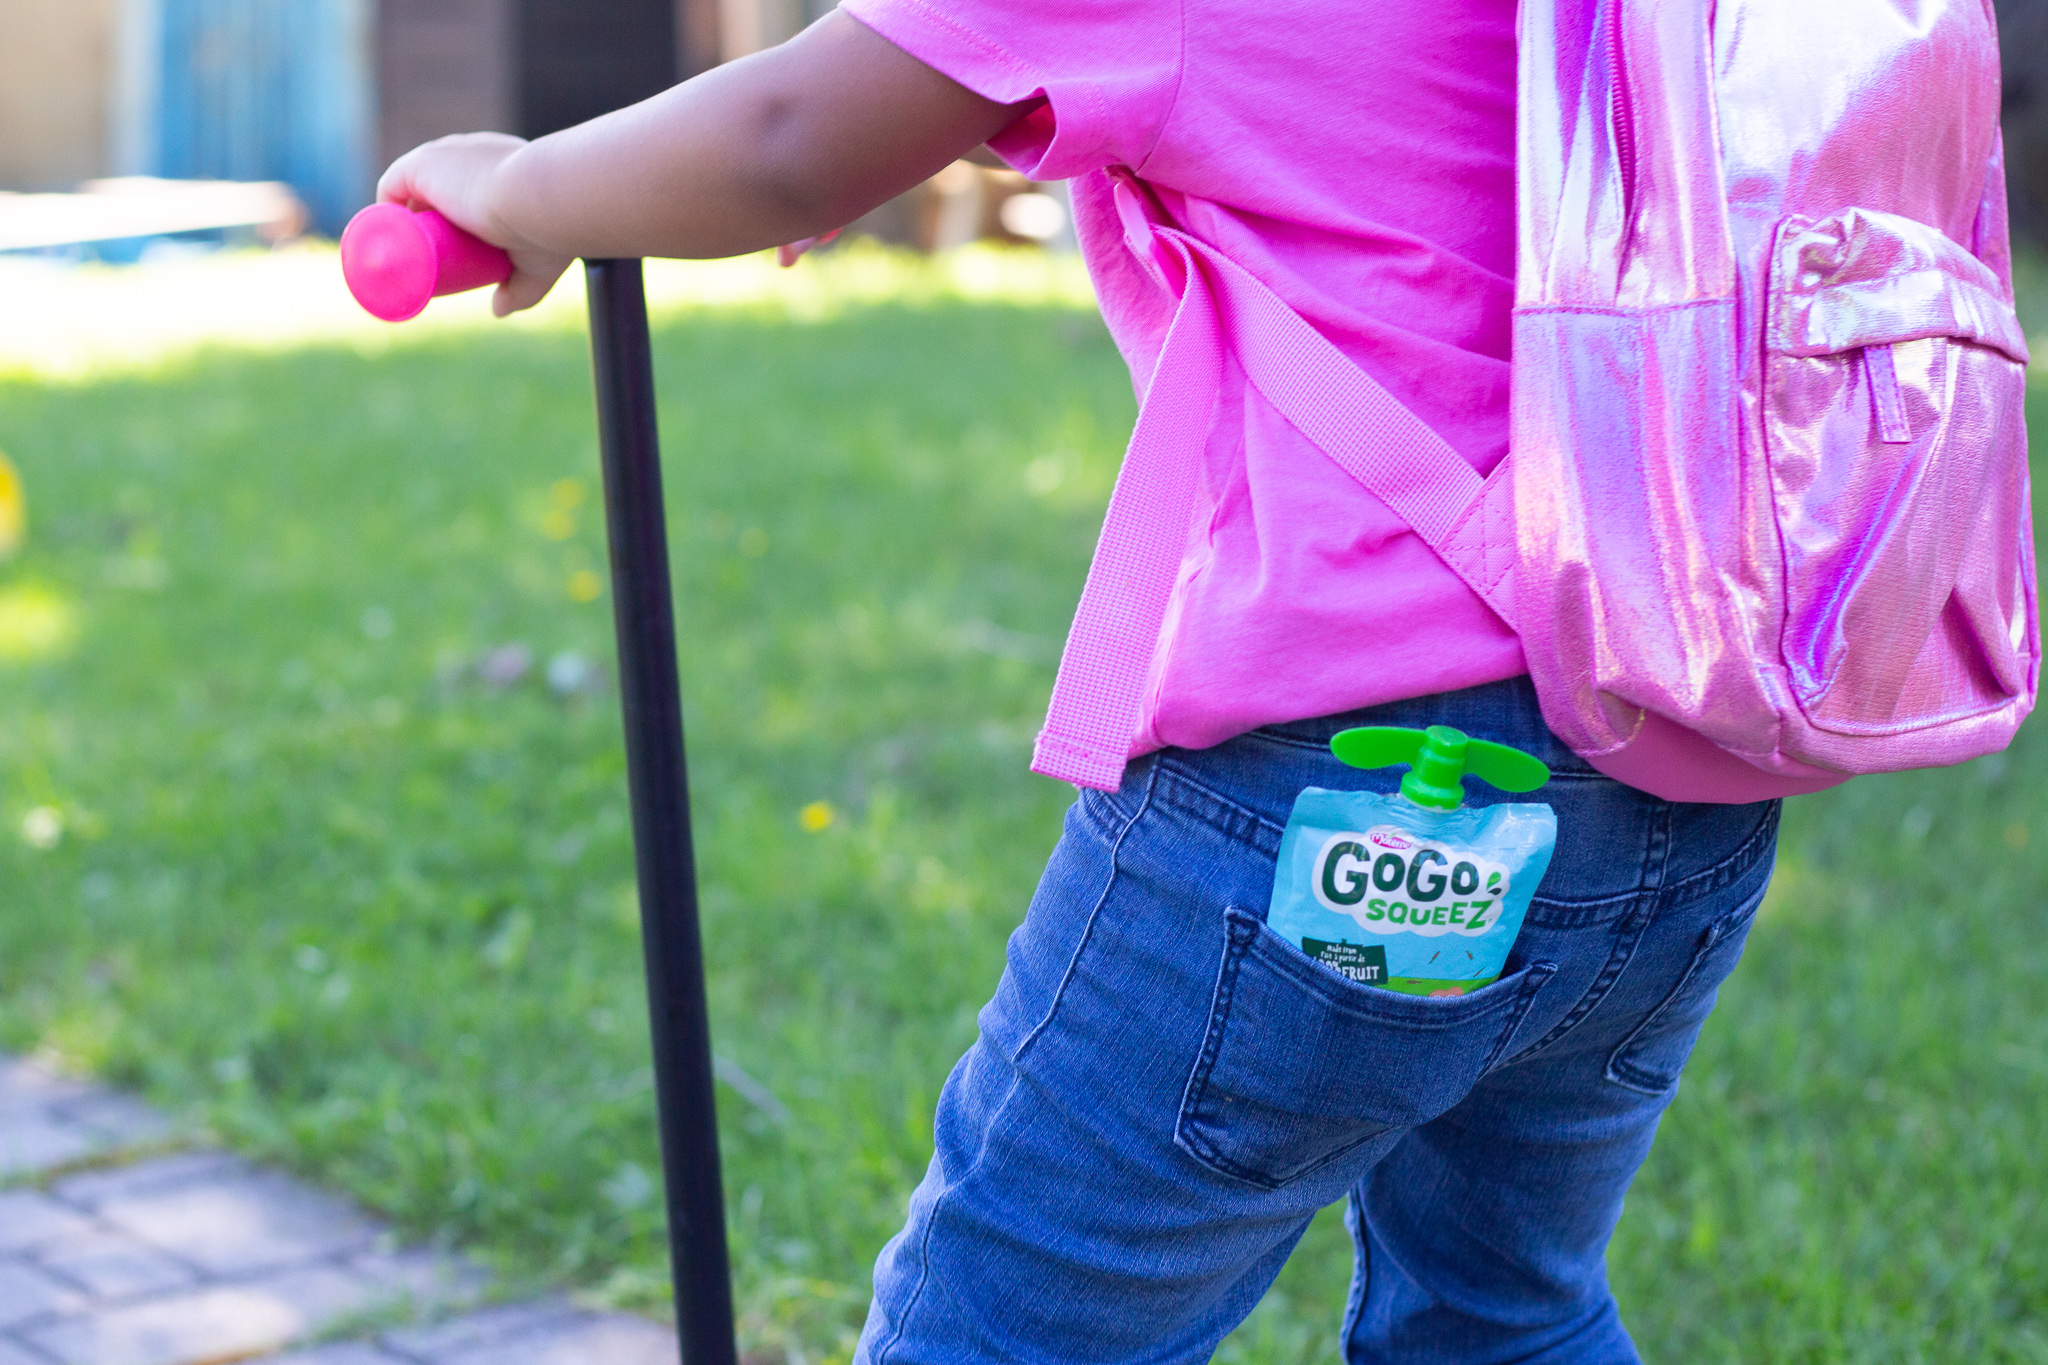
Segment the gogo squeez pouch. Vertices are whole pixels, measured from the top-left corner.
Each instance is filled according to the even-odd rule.
[[[1374,726],[1343,731],[1330,742],[1335,756],[1359,769],[1412,764],[1395,795],[1307,788],[1297,797],[1280,850],[1267,924],[1306,953],[1351,980],[1418,995],[1460,995],[1497,979],[1556,843],[1556,814],[1547,804],[1519,803],[1464,809],[1461,777],[1466,771],[1510,793],[1532,791],[1550,780],[1544,763],[1516,749],[1468,737],[1447,725],[1424,730]]]

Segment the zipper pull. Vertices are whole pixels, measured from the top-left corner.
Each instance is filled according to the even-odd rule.
[[[1881,442],[1891,444],[1910,443],[1913,438],[1902,395],[1897,380],[1891,343],[1867,345],[1862,349],[1863,366],[1872,395],[1876,422]]]

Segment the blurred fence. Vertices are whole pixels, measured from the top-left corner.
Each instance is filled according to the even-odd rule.
[[[316,226],[332,233],[369,196],[375,170],[395,153],[441,133],[487,127],[535,135],[647,95],[678,78],[782,40],[830,7],[831,0],[0,0],[0,189],[51,190],[114,174],[286,182],[308,204]],[[2048,0],[1994,0],[2001,30],[2004,123],[2014,222],[2018,233],[2048,247]],[[873,220],[882,233],[924,244],[947,233],[918,224],[945,219],[948,202],[942,187]],[[999,207],[1003,187],[991,185],[987,202]]]
[[[304,199],[315,224],[332,233],[367,199],[373,178],[370,132],[373,111],[368,0],[159,0],[155,99],[144,98],[137,115],[147,126],[135,133],[152,174],[170,178],[286,182]]]

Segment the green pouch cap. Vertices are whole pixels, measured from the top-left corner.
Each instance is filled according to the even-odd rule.
[[[1331,753],[1349,766],[1365,769],[1412,765],[1400,784],[1401,795],[1418,806],[1443,811],[1460,809],[1465,798],[1460,779],[1467,771],[1501,790],[1516,793],[1533,791],[1550,781],[1548,765],[1519,749],[1469,737],[1451,726],[1433,725],[1422,730],[1403,727],[1360,727],[1342,731],[1331,740]]]

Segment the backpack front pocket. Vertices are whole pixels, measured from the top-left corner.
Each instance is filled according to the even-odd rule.
[[[1897,735],[1995,710],[2021,692],[2029,666],[2028,483],[2022,410],[2026,345],[2003,284],[1987,266],[1936,229],[1896,215],[1852,209],[1817,222],[1791,217],[1778,227],[1770,265],[1762,423],[1786,580],[1781,650],[1797,704],[1815,728],[1847,736]]]

